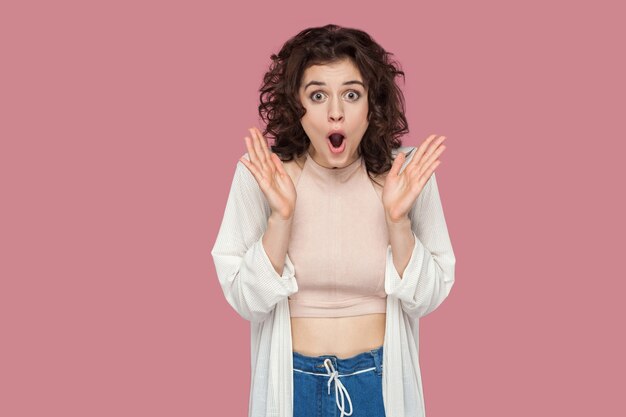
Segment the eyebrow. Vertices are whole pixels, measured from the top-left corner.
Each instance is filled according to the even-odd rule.
[[[306,90],[309,86],[314,85],[323,86],[327,85],[323,82],[317,81],[311,81],[305,85],[304,90]],[[359,84],[365,89],[365,85],[360,81],[356,80],[350,80],[352,81],[347,81],[342,84],[342,85],[346,85]]]

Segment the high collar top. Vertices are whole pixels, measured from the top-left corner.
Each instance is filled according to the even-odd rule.
[[[386,297],[384,282],[388,234],[382,202],[367,174],[362,155],[345,167],[329,168],[316,163],[307,151],[307,158],[296,185],[297,197],[288,249],[288,255],[295,266],[299,291],[289,297],[290,312],[292,317],[341,317],[386,312]]]
[[[324,167],[315,161],[311,156],[307,149],[306,154],[305,169],[312,171],[312,174],[318,177],[339,182],[346,182],[351,178],[362,168],[364,168],[364,163],[362,155],[359,155],[357,159],[345,167],[333,168]]]

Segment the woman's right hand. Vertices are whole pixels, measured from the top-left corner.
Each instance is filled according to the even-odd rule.
[[[268,201],[273,215],[277,216],[283,220],[287,220],[291,219],[295,210],[296,196],[296,192],[295,187],[291,178],[284,169],[283,163],[275,153],[271,152],[266,140],[258,128],[250,128],[251,138],[246,136],[245,140],[250,160],[248,160],[243,156],[239,159],[248,169],[252,173],[266,197]]]

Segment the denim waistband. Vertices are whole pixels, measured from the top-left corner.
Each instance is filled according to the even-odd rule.
[[[330,395],[331,385],[334,380],[335,392],[335,400],[338,408],[341,412],[341,417],[349,416],[353,413],[351,397],[341,379],[362,373],[374,371],[379,375],[382,373],[383,349],[383,345],[375,349],[363,352],[348,358],[339,358],[335,355],[323,355],[314,357],[306,355],[293,351],[293,368],[294,372],[299,372],[313,375],[328,378],[327,385],[329,395]],[[349,413],[346,410],[346,399],[350,409]]]
[[[326,374],[327,370],[325,363],[328,361],[333,364],[333,369],[341,374],[345,374],[358,371],[365,369],[374,367],[379,374],[381,372],[383,357],[383,345],[379,347],[371,350],[365,351],[351,357],[345,358],[340,358],[334,355],[309,356],[293,351],[293,368],[299,370],[308,372]]]

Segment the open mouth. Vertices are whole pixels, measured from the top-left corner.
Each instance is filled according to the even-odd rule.
[[[339,155],[345,150],[346,146],[347,140],[343,134],[339,133],[334,133],[326,137],[330,152],[333,154]]]
[[[344,135],[338,133],[334,133],[328,136],[329,141],[330,139],[331,145],[335,148],[339,148],[342,144],[345,138]]]

